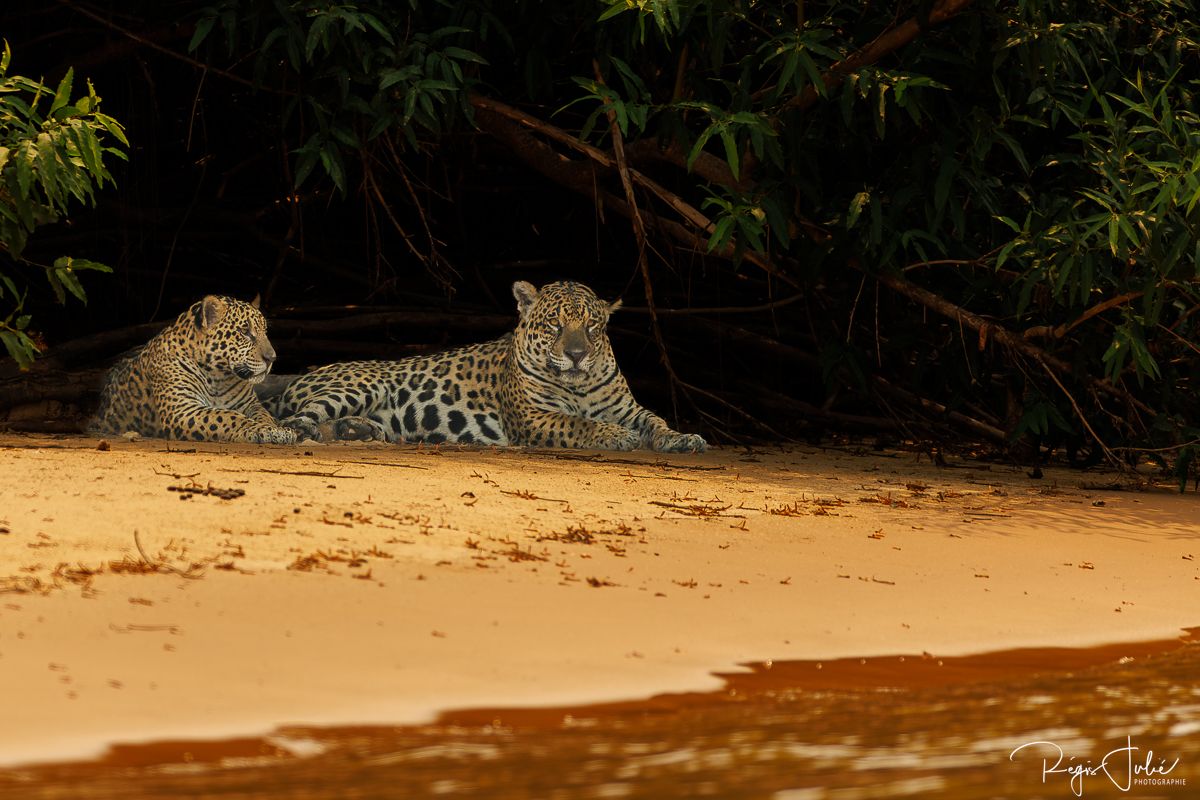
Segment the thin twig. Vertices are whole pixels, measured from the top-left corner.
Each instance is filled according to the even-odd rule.
[[[249,87],[283,95],[295,94],[272,87],[262,85],[233,73],[217,68],[168,48],[123,27],[100,15],[69,0],[56,0],[60,4],[146,47],[203,70],[210,71],[232,81]]]
[[[1159,323],[1157,327],[1161,329],[1177,339],[1181,343],[1198,354],[1200,354],[1200,347],[1180,335],[1174,330]]]
[[[1119,460],[1092,427],[1087,418],[1073,396],[1059,379],[1050,366],[1043,361],[1038,361],[1045,371],[1066,396],[1082,424],[1101,449],[1106,459],[1118,470],[1124,472],[1125,464]]]
[[[363,476],[358,476],[341,474],[336,470],[332,472],[302,471],[291,471],[261,468],[255,469],[241,469],[223,468],[219,471],[226,472],[252,472],[285,475],[315,477],[335,479],[363,479]]]
[[[765,430],[780,441],[794,441],[793,439],[779,432],[766,423],[754,417],[740,408],[711,392],[680,380],[680,386],[690,392],[694,392],[710,399],[728,409],[756,426]]]
[[[913,17],[883,33],[866,46],[831,66],[821,77],[825,91],[835,88],[845,80],[848,74],[864,66],[874,63],[915,39],[921,33],[922,23],[917,17]],[[929,11],[926,21],[931,25],[943,22],[953,17],[970,5],[971,0],[938,0]],[[795,96],[785,104],[785,108],[806,109],[817,102],[821,95],[811,83],[801,94]]]
[[[846,341],[848,345],[852,339],[854,321],[861,296],[863,290],[867,279],[866,273],[864,273],[851,308],[846,333]]]
[[[676,387],[679,380],[673,368],[662,334],[654,301],[653,287],[646,252],[646,233],[644,221],[638,208],[628,165],[625,159],[623,138],[611,100],[606,97],[605,101],[617,170],[631,214],[631,220],[636,239],[638,254],[638,265],[641,275],[655,341],[659,351],[661,363],[668,374],[672,406],[676,420],[678,417],[678,400]],[[597,81],[603,86],[604,82],[598,61],[592,60]]]
[[[1190,446],[1200,445],[1200,439],[1195,439],[1175,445],[1157,448],[1120,447],[1112,448],[1113,452],[1153,453],[1174,452]]]
[[[1140,291],[1135,291],[1116,296],[1100,303],[1090,308],[1069,324],[1065,323],[1055,326],[1033,326],[1022,333],[1023,337],[1027,339],[1047,336],[1053,339],[1061,339],[1077,327],[1093,317],[1115,307],[1119,306],[1143,296],[1144,292]]]
[[[156,571],[163,571],[189,579],[199,579],[202,575],[202,565],[192,565],[186,570],[182,570],[166,562],[165,558],[151,559],[144,550],[140,540],[138,531],[135,529],[133,533],[136,548],[145,563],[155,568]]]
[[[757,313],[787,306],[805,299],[804,295],[798,294],[778,300],[752,306],[712,307],[672,308],[657,308],[656,312],[659,316],[670,315],[726,314],[741,313]],[[650,313],[650,308],[622,305],[621,312]]]

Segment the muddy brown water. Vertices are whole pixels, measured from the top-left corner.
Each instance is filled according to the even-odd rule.
[[[0,798],[399,798],[442,797],[547,798],[758,798],[847,800],[897,797],[978,798],[1200,798],[1200,627],[1179,639],[1085,649],[1028,649],[957,658],[920,655],[751,665],[746,672],[724,675],[725,689],[711,693],[665,694],[646,700],[574,708],[486,709],[447,713],[430,725],[345,728],[286,727],[267,737],[210,742],[170,742],[113,748],[102,760],[0,771]]]

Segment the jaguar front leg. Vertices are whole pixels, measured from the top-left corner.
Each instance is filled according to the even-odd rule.
[[[642,440],[637,432],[615,423],[601,421],[549,411],[526,412],[523,419],[510,423],[506,418],[505,427],[512,443],[540,447],[565,447],[627,451],[636,449]]]
[[[645,408],[638,406],[636,411],[630,416],[629,427],[640,434],[641,443],[649,449],[659,452],[684,453],[706,451],[708,446],[704,438],[696,434],[686,434],[671,429],[664,419]]]
[[[170,438],[203,441],[222,441],[261,444],[295,444],[297,440],[296,432],[280,425],[255,419],[233,409],[190,404],[173,404],[159,410],[161,425]]]

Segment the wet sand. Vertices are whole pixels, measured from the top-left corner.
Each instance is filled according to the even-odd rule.
[[[751,661],[839,659],[905,653],[944,657],[1024,647],[1076,647],[1174,637],[1200,621],[1200,502],[1194,493],[1107,491],[1112,475],[1050,470],[1038,481],[1016,468],[967,462],[940,469],[909,453],[854,454],[833,450],[717,451],[699,456],[467,450],[358,445],[283,447],[112,441],[0,435],[0,670],[10,688],[0,735],[0,763],[92,757],[114,742],[259,736],[283,725],[389,724],[427,721],[450,709],[578,705],[721,687],[717,674]]]

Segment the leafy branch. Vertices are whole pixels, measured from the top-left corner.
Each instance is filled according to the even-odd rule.
[[[63,219],[74,205],[94,206],[97,191],[114,182],[105,164],[106,155],[124,159],[128,140],[120,123],[99,110],[101,100],[89,80],[86,93],[73,98],[74,69],[69,69],[55,89],[25,76],[9,74],[12,52],[6,40],[0,58],[0,300],[6,301],[10,311],[0,322],[0,339],[9,355],[24,369],[42,348],[37,336],[30,328],[31,315],[25,312],[28,290],[21,290],[12,276],[17,266],[38,267],[23,257],[28,239],[37,227]],[[84,271],[111,272],[105,264],[64,255],[42,269],[58,303],[65,304],[67,293],[86,304],[87,296],[77,273]],[[106,144],[113,139],[122,147]]]

